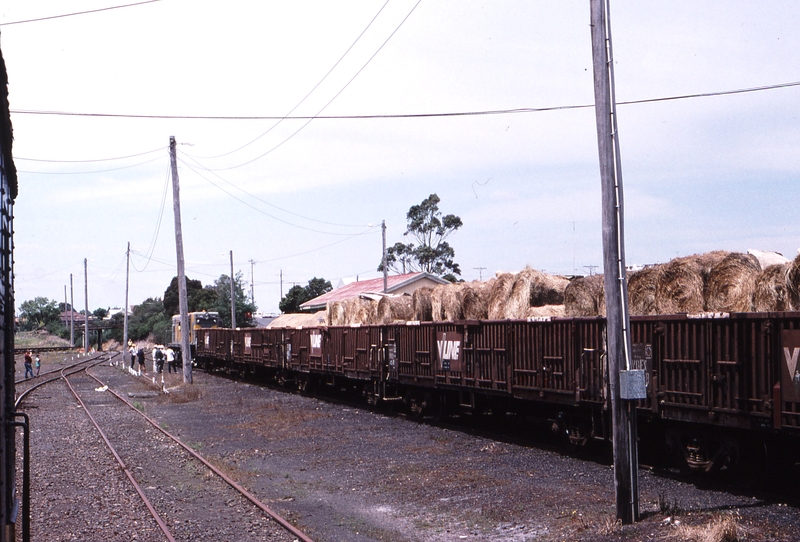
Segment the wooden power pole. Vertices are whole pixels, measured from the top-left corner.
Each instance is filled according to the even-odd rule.
[[[84,261],[85,277],[85,314],[84,316],[85,326],[84,335],[85,333],[84,342],[84,352],[87,353],[89,352],[89,331],[88,288],[88,261],[85,257]]]
[[[123,330],[123,367],[124,365],[126,356],[128,355],[128,320],[129,292],[129,279],[130,257],[130,243],[128,241],[126,255],[126,279],[125,300],[125,304],[123,310],[124,317]],[[133,361],[131,358],[130,365],[132,366]]]
[[[386,294],[388,289],[388,279],[387,258],[386,235],[386,230],[385,219],[382,222],[382,256],[383,278],[383,293]]]
[[[236,318],[235,303],[236,299],[235,296],[234,275],[233,252],[231,249],[230,254],[230,262],[231,266],[230,287],[231,319],[231,329],[236,329]]]
[[[190,346],[190,328],[188,314],[188,306],[184,262],[184,256],[180,210],[180,192],[176,154],[176,142],[174,136],[170,136],[170,154],[173,190],[173,204],[175,231],[179,300],[179,306],[181,337],[181,350],[183,365],[183,377],[184,383],[192,383],[192,360]]]
[[[602,226],[604,278],[607,320],[607,354],[611,401],[612,430],[617,518],[624,524],[634,523],[639,517],[638,478],[638,462],[636,440],[635,400],[646,397],[643,370],[631,370],[630,360],[631,344],[625,269],[622,175],[617,126],[609,13],[609,0],[590,0],[595,103],[599,157],[602,189]]]

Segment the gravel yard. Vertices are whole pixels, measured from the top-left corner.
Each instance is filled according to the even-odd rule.
[[[509,444],[360,409],[247,384],[195,371],[195,384],[166,394],[132,399],[145,412],[318,541],[585,540],[799,540],[800,511],[796,507],[701,487],[640,471],[640,494],[644,519],[631,527],[614,523],[613,471],[610,466],[540,449]],[[27,404],[33,430],[33,526],[34,540],[162,540],[164,536],[143,526],[127,511],[142,507],[132,490],[124,489],[118,467],[98,444],[85,416],[62,391],[64,383],[54,383]],[[157,443],[133,455],[145,455],[142,484],[156,488],[171,487],[158,498],[187,515],[181,540],[198,540],[209,527],[205,522],[247,522],[247,528],[225,540],[262,540],[264,524],[242,515],[240,506],[215,497],[216,490],[204,491],[192,506],[181,501],[197,482],[169,457],[176,452]],[[149,378],[132,376],[116,367],[102,366],[92,371],[113,388],[129,393],[156,389]],[[133,411],[102,392],[94,392],[104,417],[121,428],[137,425]],[[166,374],[168,386],[179,384],[180,376]],[[62,361],[43,359],[43,370]]]

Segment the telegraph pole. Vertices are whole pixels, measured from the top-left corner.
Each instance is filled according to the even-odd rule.
[[[74,349],[74,307],[73,284],[73,276],[71,272],[70,277],[70,304],[71,308],[70,315],[70,347]]]
[[[85,318],[84,316],[85,324],[84,353],[89,353],[89,331],[88,288],[88,261],[85,257],[84,261],[85,275]]]
[[[604,277],[607,319],[607,344],[608,376],[610,384],[612,428],[617,518],[624,524],[634,523],[639,517],[638,466],[636,439],[635,399],[643,398],[638,390],[631,392],[631,382],[638,381],[644,386],[644,371],[631,371],[630,359],[631,345],[625,270],[623,197],[621,164],[617,126],[613,71],[613,56],[611,42],[609,0],[590,0],[595,102],[599,158],[602,190],[602,226]]]
[[[482,281],[482,270],[488,269],[485,267],[476,267],[472,269],[479,270],[479,280]]]
[[[184,256],[180,210],[180,192],[176,154],[176,142],[174,136],[170,136],[170,154],[173,190],[173,205],[175,229],[176,251],[178,279],[179,303],[181,338],[181,349],[183,364],[183,377],[184,383],[192,383],[192,362],[190,346],[190,330],[188,314],[188,306],[184,262]]]
[[[385,219],[382,222],[382,256],[383,278],[383,294],[387,293],[388,287],[388,279],[387,258],[386,235],[386,230]]]
[[[124,314],[123,337],[123,369],[124,367],[125,358],[128,353],[128,318],[129,294],[129,279],[130,257],[130,243],[128,241],[126,255],[127,259],[126,270],[126,278],[125,301],[124,309],[123,310]],[[132,365],[132,359],[131,361],[131,367]]]
[[[249,262],[251,265],[251,304],[255,305],[254,296],[254,267],[255,261],[251,259]]]
[[[233,256],[233,252],[231,249],[230,254],[231,273],[230,280],[230,292],[231,314],[231,329],[236,329],[235,293],[234,280],[234,271]]]

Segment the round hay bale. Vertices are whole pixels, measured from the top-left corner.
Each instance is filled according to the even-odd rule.
[[[412,297],[413,319],[417,321],[432,321],[432,301],[431,303],[432,288],[426,287],[421,287],[413,292]]]
[[[460,291],[461,303],[461,308],[463,319],[472,320],[488,319],[488,312],[489,298],[491,294],[491,285],[493,281],[486,282],[474,281],[463,285]]]
[[[513,319],[525,318],[528,308],[532,306],[557,305],[564,303],[564,290],[570,282],[565,278],[546,274],[530,267],[526,268],[515,276],[511,291],[505,306],[504,317]]]
[[[752,302],[756,278],[760,272],[760,265],[755,257],[745,254],[732,252],[712,267],[708,275],[705,291],[705,310],[716,312],[752,312]]]
[[[652,265],[644,268],[631,274],[628,278],[628,286],[629,308],[630,315],[636,316],[657,314],[656,294],[658,279],[662,266],[658,265]]]
[[[436,285],[432,290],[431,297],[432,317],[434,322],[443,321],[455,321],[464,319],[461,307],[460,291],[462,288],[462,283]]]
[[[655,301],[658,314],[696,313],[704,311],[704,290],[705,284],[704,277],[707,273],[707,264],[709,260],[697,255],[685,257],[676,258],[663,265],[661,271],[657,277]]]
[[[345,319],[345,325],[362,324],[369,324],[374,322],[376,318],[377,308],[377,302],[372,300],[355,297],[341,301],[344,307]]]
[[[604,275],[598,274],[573,279],[566,287],[564,293],[564,303],[566,315],[571,317],[580,316],[605,316],[604,285]]]
[[[332,301],[327,303],[326,309],[328,325],[335,326],[340,326],[345,324],[345,313],[344,308],[341,302]]]
[[[789,265],[786,271],[786,286],[790,296],[791,310],[800,310],[800,253],[798,255]]]
[[[376,323],[383,324],[388,324],[393,322],[413,320],[414,315],[411,296],[405,295],[395,297],[385,296],[381,298],[377,305]]]
[[[505,306],[513,286],[515,275],[508,273],[503,273],[497,277],[491,289],[491,293],[489,297],[489,301],[487,315],[489,320],[505,319]]]
[[[566,309],[564,304],[557,304],[555,305],[546,305],[533,307],[529,307],[526,312],[526,318],[543,317],[564,317],[566,314]]]
[[[791,309],[791,305],[789,293],[786,280],[786,275],[790,264],[786,264],[770,265],[760,272],[756,278],[756,282],[753,297],[753,307],[755,311],[760,312],[787,311]]]

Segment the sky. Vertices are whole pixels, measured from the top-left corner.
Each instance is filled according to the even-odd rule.
[[[38,295],[62,302],[72,274],[75,307],[84,308],[84,259],[87,263],[89,311],[125,305],[127,243],[131,245],[129,305],[162,295],[177,271],[169,151],[169,136],[176,137],[186,275],[207,285],[230,270],[230,251],[261,312],[277,314],[281,293],[316,276],[331,280],[376,277],[381,257],[381,221],[386,221],[388,245],[406,241],[406,211],[436,192],[441,212],[461,216],[464,225],[449,238],[465,281],[530,266],[555,274],[585,274],[602,263],[600,192],[588,0],[458,0],[241,1],[161,0],[107,10],[136,0],[5,0],[0,8],[0,45],[7,66],[19,192],[15,205],[15,293],[17,305]],[[794,0],[610,1],[624,198],[626,260],[629,265],[665,262],[675,257],[714,250],[772,250],[793,259],[800,245],[800,224],[793,206],[800,200],[800,85],[725,95],[726,92],[800,82],[800,3]],[[512,109],[526,112],[388,119],[392,115],[488,112]],[[626,102],[701,94],[705,96],[630,104]],[[24,22],[85,11],[90,13]]]

